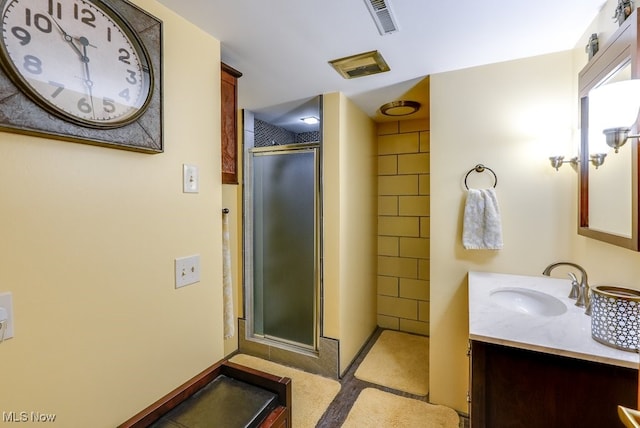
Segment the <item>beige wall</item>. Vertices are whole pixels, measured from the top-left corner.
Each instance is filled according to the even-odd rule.
[[[612,283],[640,289],[640,254],[577,235],[577,173],[565,164],[557,173],[550,168],[547,156],[564,152],[567,158],[577,154],[578,128],[577,75],[588,59],[583,49],[590,35],[597,32],[602,46],[618,26],[610,20],[617,2],[609,0],[572,51],[464,70],[432,76],[432,146],[432,225],[431,251],[432,255],[431,298],[431,365],[430,398],[435,402],[449,405],[466,412],[467,370],[468,360],[465,356],[468,330],[467,319],[466,271],[474,270],[538,275],[548,263],[561,260],[575,261],[585,267],[591,284]],[[461,177],[477,163],[485,163],[497,172],[499,180],[497,189],[502,211],[506,247],[498,252],[467,252],[460,245],[463,192]],[[571,128],[573,136],[557,140],[553,135],[567,135],[566,126]]]
[[[429,119],[385,122],[378,124],[378,242],[377,321],[380,327],[427,335],[429,334],[429,169]]]
[[[0,132],[0,193],[2,201],[0,228],[0,290],[13,292],[16,336],[0,345],[0,411],[37,411],[57,414],[57,425],[71,427],[113,427],[223,356],[221,286],[220,71],[219,43],[153,0],[135,0],[137,4],[164,21],[164,153],[151,155]],[[174,258],[198,253],[201,257],[201,282],[176,291],[174,287]],[[182,163],[196,164],[200,169],[200,194],[183,194],[181,186]]]
[[[576,234],[575,198],[578,175],[568,166],[557,172],[550,167],[548,160],[555,135],[569,135],[566,131],[574,122],[577,102],[573,95],[573,76],[572,51],[554,54],[435,75],[431,77],[431,311],[430,399],[435,403],[445,404],[467,413],[468,359],[466,355],[468,334],[467,293],[466,274],[472,270],[538,275],[550,262],[576,258],[571,246]],[[462,211],[466,193],[463,181],[465,174],[480,162],[494,170],[498,178],[497,192],[502,214],[504,249],[498,251],[464,250],[461,244]],[[468,179],[469,187],[487,187],[493,184],[492,175],[474,173]]]
[[[324,287],[323,336],[340,339],[340,372],[344,371],[376,327],[376,236],[377,188],[376,183],[377,155],[375,123],[340,92],[324,95],[323,104],[323,251]]]

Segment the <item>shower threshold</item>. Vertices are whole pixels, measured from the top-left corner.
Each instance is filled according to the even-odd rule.
[[[311,356],[317,357],[319,353],[315,347],[304,344],[268,335],[254,335],[252,336],[247,336],[247,340],[258,343],[278,348],[288,351],[299,353]]]

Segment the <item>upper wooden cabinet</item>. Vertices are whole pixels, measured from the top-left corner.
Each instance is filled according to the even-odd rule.
[[[238,184],[238,158],[237,121],[237,79],[242,76],[242,73],[221,62],[221,126],[222,130],[221,143],[222,179],[222,184]]]

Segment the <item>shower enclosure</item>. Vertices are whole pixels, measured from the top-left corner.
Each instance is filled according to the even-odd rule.
[[[319,142],[283,144],[279,145],[274,141],[271,145],[248,148],[245,152],[245,292],[245,313],[247,320],[247,338],[254,341],[263,342],[298,351],[316,352],[319,333],[319,236],[320,189],[319,182]]]

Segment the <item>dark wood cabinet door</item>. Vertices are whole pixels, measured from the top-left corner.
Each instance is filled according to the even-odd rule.
[[[237,128],[237,80],[243,74],[221,62],[221,125],[222,131],[221,140],[222,184],[238,184],[238,151]]]
[[[624,427],[617,414],[617,405],[633,408],[636,404],[638,370],[486,343],[472,340],[471,421],[471,428],[548,428],[561,427],[606,428]]]

